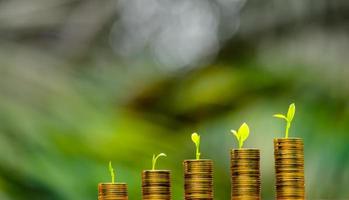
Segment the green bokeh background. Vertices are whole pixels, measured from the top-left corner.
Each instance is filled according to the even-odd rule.
[[[235,138],[230,134],[230,129],[237,129],[243,121],[250,125],[250,138],[246,141],[245,147],[261,148],[262,191],[263,199],[274,199],[273,138],[283,137],[285,122],[271,117],[276,113],[285,113],[289,104],[295,101],[297,109],[290,136],[303,138],[305,146],[306,191],[308,199],[349,199],[349,134],[349,81],[348,55],[349,49],[348,22],[349,4],[345,1],[305,1],[297,3],[270,1],[246,1],[240,12],[241,19],[239,30],[221,45],[214,59],[203,63],[195,63],[189,67],[168,68],[144,55],[128,60],[116,56],[108,43],[111,21],[119,18],[116,11],[103,21],[93,24],[99,27],[83,44],[65,43],[58,39],[62,27],[69,19],[52,20],[53,11],[72,14],[77,7],[85,5],[84,1],[68,1],[55,7],[45,6],[44,1],[28,0],[28,4],[18,1],[13,5],[8,1],[0,1],[0,199],[97,200],[97,183],[110,181],[107,162],[112,161],[117,174],[117,181],[129,183],[129,199],[141,199],[141,170],[150,169],[153,153],[165,152],[169,157],[158,161],[158,168],[172,170],[173,200],[183,199],[183,184],[182,161],[195,157],[195,148],[190,139],[190,133],[196,132],[200,133],[202,158],[214,159],[215,200],[230,199],[229,151],[236,146]],[[42,10],[22,14],[18,9],[42,5]],[[84,33],[85,24],[78,21],[73,29]],[[1,10],[12,10],[1,16]],[[12,20],[15,16],[24,21]],[[89,14],[96,17],[100,12]]]

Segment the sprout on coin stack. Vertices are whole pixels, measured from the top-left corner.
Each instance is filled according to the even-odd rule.
[[[276,189],[276,199],[301,200],[305,198],[305,192],[304,169],[304,149],[303,140],[300,138],[289,138],[289,131],[293,119],[295,114],[296,108],[293,102],[288,109],[287,115],[279,114],[275,114],[274,117],[284,119],[286,122],[285,138],[274,138],[274,151],[275,167],[276,181],[275,185]]]
[[[184,180],[185,200],[195,200],[199,199],[212,200],[213,198],[213,161],[209,159],[201,159],[200,144],[200,136],[196,133],[191,134],[191,138],[196,148],[196,159],[186,160],[185,159],[183,163],[184,167]]]
[[[98,200],[128,200],[127,184],[125,183],[115,183],[115,170],[113,169],[111,161],[109,163],[109,170],[111,177],[111,182],[107,183],[99,183],[98,186]]]
[[[171,171],[167,170],[156,170],[156,164],[157,160],[161,157],[166,157],[166,154],[162,153],[161,153],[157,155],[154,154],[152,160],[152,169],[150,170],[144,170],[142,173],[142,199],[145,200],[171,200],[171,186],[170,181]]]
[[[246,123],[243,123],[238,130],[239,131],[231,130],[231,131],[236,138],[238,143],[238,149],[232,149],[231,152],[231,189],[231,199],[242,199],[257,200],[261,199],[261,195],[260,166],[260,150],[251,148],[243,148],[244,142],[248,137],[250,132],[249,127]]]

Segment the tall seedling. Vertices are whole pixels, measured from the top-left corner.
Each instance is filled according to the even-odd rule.
[[[196,147],[196,160],[199,160],[201,155],[200,150],[200,135],[196,134],[198,133],[193,133],[191,136],[191,138]]]
[[[115,170],[113,169],[111,161],[109,163],[109,171],[111,176],[112,184],[116,183],[115,182]]]
[[[159,157],[167,157],[167,155],[163,153],[159,153],[161,154],[158,154],[156,157],[154,153],[153,155],[152,162],[152,170],[155,170],[156,164],[157,161]]]
[[[293,119],[295,114],[296,108],[294,103],[293,103],[289,106],[288,111],[286,116],[282,114],[276,114],[272,116],[274,117],[283,119],[287,122],[286,127],[285,134],[285,138],[288,138],[289,134],[289,130],[291,126],[291,123]]]

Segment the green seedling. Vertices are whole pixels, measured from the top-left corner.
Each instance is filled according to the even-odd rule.
[[[294,117],[295,113],[296,110],[295,105],[293,102],[289,107],[288,109],[287,116],[286,116],[282,114],[276,114],[272,116],[274,117],[283,119],[287,122],[285,134],[285,138],[288,138],[289,132],[290,126],[291,128],[291,123]]]
[[[244,141],[248,138],[249,134],[249,128],[247,124],[245,123],[243,123],[238,130],[239,131],[231,130],[231,131],[236,138],[238,142],[239,149],[241,149],[243,147]]]
[[[167,157],[167,155],[163,153],[159,153],[161,154],[158,154],[156,157],[154,153],[153,155],[152,162],[152,170],[155,170],[156,163],[158,158],[161,157]]]
[[[200,152],[200,135],[196,134],[198,133],[193,133],[191,136],[191,138],[194,143],[196,147],[196,160],[199,160],[200,158],[201,153]]]
[[[115,182],[115,170],[113,169],[111,161],[109,163],[109,169],[112,181],[112,184],[116,183]]]

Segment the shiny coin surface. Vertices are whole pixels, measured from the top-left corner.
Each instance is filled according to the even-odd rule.
[[[231,180],[232,184],[231,193],[231,200],[259,200],[261,197],[261,191],[260,168],[260,149],[232,149],[231,152]]]
[[[183,162],[184,168],[184,180],[185,200],[213,200],[213,161],[206,159],[201,159],[199,160],[186,160]]]
[[[304,169],[304,149],[303,140],[299,138],[283,138],[281,139],[274,139],[274,151],[276,183],[275,185],[276,191],[276,199],[281,200],[301,200],[305,198],[305,192]]]
[[[146,170],[142,172],[142,199],[145,200],[171,200],[171,196],[170,171],[166,170]]]
[[[128,200],[127,184],[123,183],[114,183],[116,184],[108,183],[100,183],[98,186],[98,200]]]

